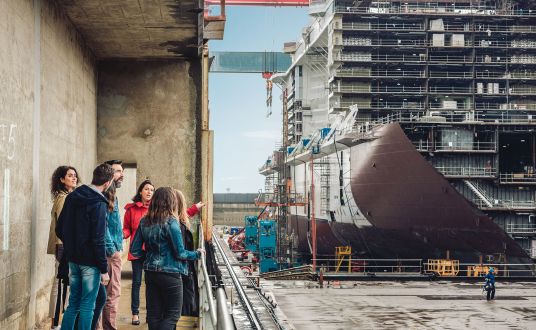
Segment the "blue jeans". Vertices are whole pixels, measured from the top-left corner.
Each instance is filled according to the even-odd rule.
[[[62,325],[62,329],[70,330],[74,329],[76,319],[79,313],[78,325],[77,329],[84,330],[90,330],[93,316],[93,312],[101,278],[101,275],[97,267],[81,265],[69,262],[69,270],[70,292],[69,303],[63,317]]]

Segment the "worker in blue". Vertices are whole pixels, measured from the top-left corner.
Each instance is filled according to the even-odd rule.
[[[495,281],[494,268],[490,266],[488,273],[485,277],[485,282],[484,289],[486,290],[487,294],[487,301],[493,300],[495,296]]]

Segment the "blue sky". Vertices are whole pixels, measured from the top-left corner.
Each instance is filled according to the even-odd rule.
[[[265,80],[258,74],[211,73],[209,83],[210,126],[214,133],[214,192],[256,192],[264,187],[264,177],[258,174],[258,169],[264,162],[274,149],[277,142],[281,140],[281,91],[274,85],[272,115],[267,117]],[[306,26],[308,21],[307,8],[234,7],[230,6],[226,8],[227,20],[224,41],[210,41],[209,46],[211,51],[281,51],[284,42],[297,40],[302,28]]]

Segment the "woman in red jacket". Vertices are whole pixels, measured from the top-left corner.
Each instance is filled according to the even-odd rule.
[[[133,203],[128,204],[124,207],[126,211],[124,216],[123,233],[124,239],[130,238],[130,244],[131,244],[139,225],[141,219],[147,213],[150,202],[155,190],[154,186],[150,180],[145,180],[139,186],[136,194],[132,199]],[[140,305],[139,294],[141,285],[143,265],[143,260],[135,257],[129,251],[128,260],[132,262],[132,284],[131,299],[132,321],[132,325],[139,325],[139,303]]]

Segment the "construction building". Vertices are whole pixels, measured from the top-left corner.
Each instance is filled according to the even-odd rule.
[[[356,145],[359,134],[371,133],[376,128],[392,123],[397,123],[425,161],[433,166],[467,201],[471,207],[479,209],[492,219],[532,257],[536,259],[536,176],[534,170],[536,163],[536,62],[536,13],[527,2],[458,0],[448,1],[359,1],[336,0],[332,1],[312,1],[310,8],[311,24],[303,30],[302,39],[295,43],[286,43],[284,50],[292,55],[293,63],[287,73],[274,76],[272,80],[284,89],[283,147],[279,150],[285,155],[285,166],[274,167],[269,160],[260,171],[271,182],[278,171],[279,187],[288,188],[272,191],[284,197],[286,192],[304,193],[315,215],[329,222],[337,222],[338,209],[346,204],[352,204],[357,194],[349,189],[355,180],[350,174],[354,158],[342,153],[318,154],[318,148],[330,138],[335,141],[347,133],[355,134],[347,146]],[[309,159],[316,159],[312,175],[307,173]],[[311,220],[311,210],[296,211]],[[289,207],[281,221],[284,227],[290,213]],[[356,215],[369,219],[368,214],[356,211]]]

